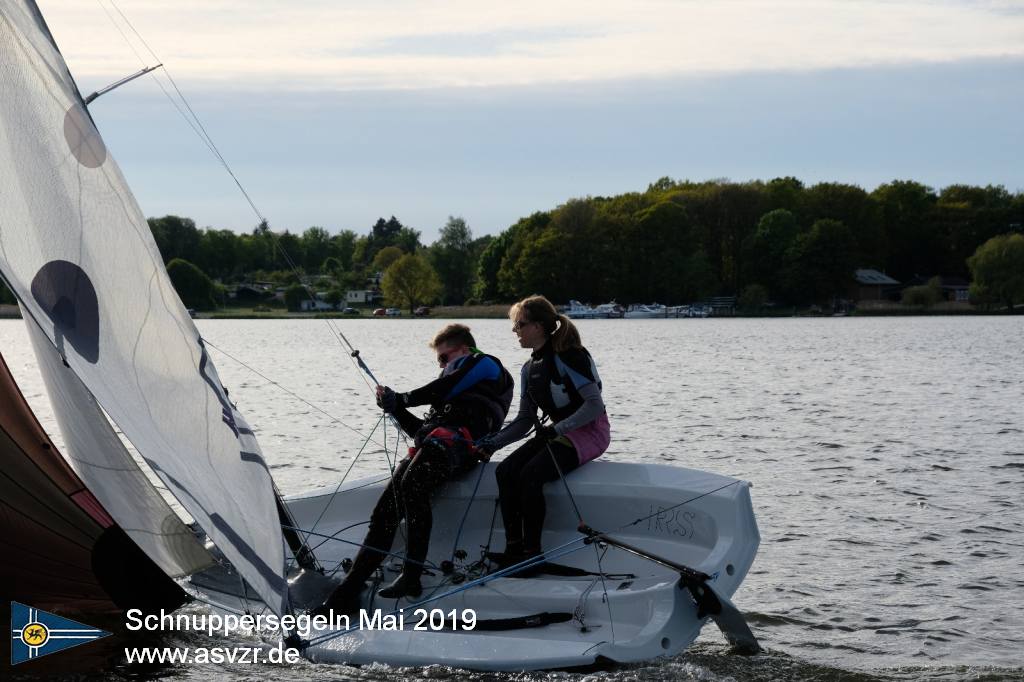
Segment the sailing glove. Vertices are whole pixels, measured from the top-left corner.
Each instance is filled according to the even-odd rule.
[[[492,440],[489,435],[482,438],[476,441],[474,448],[476,457],[482,462],[488,462],[494,453],[495,448]]]
[[[553,440],[559,436],[553,424],[548,424],[537,428],[535,436],[544,441],[549,441]]]
[[[378,406],[382,408],[386,413],[391,414],[396,410],[398,403],[398,395],[389,387],[385,386],[382,393],[378,396],[377,401]]]

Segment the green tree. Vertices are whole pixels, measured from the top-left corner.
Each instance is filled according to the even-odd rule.
[[[768,301],[768,291],[764,286],[755,283],[746,286],[738,299],[738,304],[741,309],[750,312],[759,312],[764,308]]]
[[[223,279],[232,276],[238,270],[240,262],[240,237],[230,230],[220,230],[208,229],[200,233],[196,264],[202,270],[212,276]]]
[[[345,299],[345,292],[337,288],[331,288],[328,292],[325,298],[326,302],[335,307],[338,307]]]
[[[941,299],[941,285],[939,277],[933,277],[924,285],[908,287],[902,291],[901,301],[903,304],[917,307],[928,308],[938,303]]]
[[[678,303],[683,301],[689,284],[688,275],[682,266],[694,246],[691,236],[691,227],[688,214],[682,206],[672,201],[661,201],[638,212],[631,222],[630,238],[624,242],[623,257],[630,267],[624,283],[626,299],[636,301],[660,301],[666,303]]]
[[[938,199],[931,188],[913,181],[895,181],[878,187],[870,195],[878,203],[888,251],[885,265],[886,271],[899,280],[909,279],[917,273],[933,272],[935,263],[940,260],[943,249],[941,240],[933,224],[933,207]]]
[[[274,269],[289,270],[302,269],[305,257],[301,238],[287,230],[275,236]]]
[[[420,241],[421,233],[413,228],[407,227],[403,227],[396,236],[394,240],[394,245],[400,248],[404,253],[414,253],[423,247]]]
[[[699,249],[688,257],[682,264],[682,269],[685,274],[685,287],[682,292],[681,300],[690,301],[698,301],[714,294],[720,288],[720,283],[717,278],[715,269],[712,265],[704,249]]]
[[[392,216],[387,221],[381,218],[375,223],[360,250],[357,242],[355,261],[364,265],[371,263],[378,252],[382,249],[389,246],[396,246],[400,248],[406,253],[413,253],[421,247],[419,240],[420,233],[403,225],[396,217]]]
[[[789,279],[787,255],[793,247],[799,232],[795,215],[787,209],[776,209],[765,214],[760,218],[756,229],[748,239],[744,249],[748,252],[744,259],[746,266],[745,279],[753,283],[759,283],[767,286],[773,295],[785,294],[785,284]]]
[[[475,268],[472,250],[473,242],[472,232],[463,218],[450,216],[441,231],[438,241],[433,244],[430,250],[431,261],[439,277],[443,287],[441,300],[444,305],[463,304],[470,294],[470,288]]]
[[[148,218],[148,223],[163,260],[167,263],[176,258],[181,258],[192,263],[196,262],[200,241],[200,233],[192,219],[172,215],[168,215],[161,218]]]
[[[491,240],[480,254],[477,264],[476,282],[474,288],[474,297],[479,301],[492,301],[498,299],[500,295],[498,276],[503,261],[513,237],[513,230],[510,228]]]
[[[877,202],[861,187],[849,184],[830,182],[823,182],[806,189],[802,198],[802,208],[798,215],[800,222],[805,225],[809,225],[818,220],[825,219],[838,220],[848,227],[855,241],[856,255],[859,265],[882,267],[884,260],[885,236],[883,232]]]
[[[380,250],[374,257],[372,265],[372,269],[377,272],[385,272],[391,265],[402,257],[405,253],[398,246],[389,246]]]
[[[351,270],[353,265],[353,257],[355,250],[355,245],[357,237],[356,233],[350,230],[344,230],[330,238],[329,251],[330,255],[338,260],[345,271]]]
[[[769,209],[784,209],[794,214],[798,212],[803,201],[804,189],[803,183],[795,177],[789,176],[771,179],[766,185],[765,190]]]
[[[308,272],[314,272],[319,265],[329,256],[330,235],[323,227],[313,226],[304,231],[300,239],[302,253],[304,257],[303,264]]]
[[[989,297],[1004,304],[1012,313],[1016,303],[1024,301],[1024,234],[1006,234],[991,238],[979,247],[968,260],[968,265],[973,277],[971,292],[972,297]]]
[[[966,261],[982,243],[993,237],[1006,232],[1007,226],[1020,219],[1022,214],[1014,211],[1014,197],[1002,186],[977,187],[957,184],[946,187],[940,192],[936,209],[935,226],[943,242],[945,259],[938,272],[960,275],[968,275]]]
[[[274,237],[265,221],[254,229],[252,233],[247,235],[241,235],[239,239],[239,267],[242,272],[251,273],[255,271],[273,269]]]
[[[167,271],[173,286],[186,307],[198,310],[212,310],[215,306],[214,296],[215,290],[213,281],[201,270],[193,264],[183,259],[175,258],[167,266]]]
[[[323,274],[327,275],[336,279],[343,273],[345,269],[340,261],[336,257],[330,256],[321,263],[319,271]]]
[[[855,242],[849,229],[840,221],[824,219],[815,222],[810,231],[798,238],[792,251],[794,273],[805,301],[828,304],[833,298],[845,295],[850,286],[856,265]]]
[[[296,283],[291,285],[286,288],[284,296],[286,306],[288,311],[293,312],[301,310],[302,301],[309,299],[309,294],[305,286]]]
[[[420,305],[433,303],[439,295],[442,288],[437,274],[426,259],[418,254],[406,254],[392,264],[383,275],[382,287],[387,303],[398,306],[407,306],[411,312]]]
[[[497,276],[499,297],[508,300],[521,298],[537,290],[530,290],[524,281],[524,268],[529,259],[529,255],[524,256],[524,251],[544,230],[551,221],[551,212],[537,212],[527,217],[521,219],[509,229],[511,234],[508,247],[502,257]]]

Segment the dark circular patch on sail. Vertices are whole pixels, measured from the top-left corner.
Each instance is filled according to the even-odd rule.
[[[98,301],[95,289],[88,275],[76,264],[61,260],[55,260],[44,265],[33,278],[31,289],[33,297],[54,324],[58,344],[62,339],[69,343],[80,356],[92,364],[98,360],[99,331],[99,320]]]
[[[64,121],[64,132],[65,138],[71,152],[82,165],[91,168],[97,168],[103,164],[107,157],[107,151],[103,141],[90,118],[82,108],[80,104],[75,103],[67,112]]]

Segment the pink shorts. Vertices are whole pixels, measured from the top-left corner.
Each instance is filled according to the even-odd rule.
[[[606,411],[595,420],[564,435],[574,446],[581,465],[598,457],[606,450],[610,442],[610,425]]]

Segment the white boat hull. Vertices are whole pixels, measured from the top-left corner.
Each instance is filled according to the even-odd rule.
[[[602,658],[618,662],[640,661],[678,653],[696,638],[706,619],[698,619],[694,602],[676,572],[614,547],[599,548],[579,542],[578,521],[560,480],[546,486],[547,520],[543,542],[548,553],[570,552],[551,561],[587,571],[598,572],[597,552],[604,553],[600,564],[606,579],[591,575],[571,577],[544,574],[530,578],[501,577],[462,590],[475,577],[473,573],[459,586],[437,569],[423,579],[425,590],[420,600],[447,595],[419,606],[406,600],[382,600],[364,591],[364,609],[404,616],[404,630],[360,629],[357,619],[351,621],[353,629],[325,642],[316,641],[304,652],[312,661],[354,664],[382,663],[407,666],[441,664],[480,670],[533,670],[591,665]],[[566,477],[585,522],[617,539],[712,576],[709,582],[717,593],[730,598],[752,564],[760,540],[746,482],[709,473],[667,466],[595,461]],[[469,554],[464,561],[455,560],[455,575],[480,558],[485,545],[498,552],[505,547],[491,463],[480,477],[478,469],[435,494],[434,523],[428,561],[437,567],[460,548]],[[366,530],[364,522],[386,483],[385,479],[352,481],[333,497],[333,488],[289,498],[287,503],[299,526],[353,543],[329,541],[316,549],[317,558],[329,570],[355,554]],[[576,615],[572,620],[542,626],[500,631],[412,630],[422,618],[417,608],[449,614],[471,608],[479,620],[515,618],[544,612]],[[242,605],[238,599],[206,589],[204,597],[232,609]],[[387,558],[384,579],[390,581],[401,565],[397,557]],[[402,553],[404,525],[392,551]],[[458,528],[469,507],[461,535]]]

